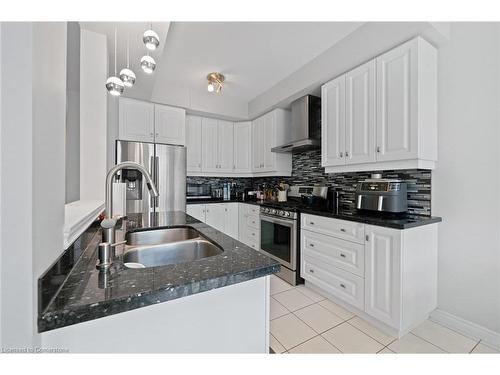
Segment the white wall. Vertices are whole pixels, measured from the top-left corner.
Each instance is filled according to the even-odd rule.
[[[0,22],[0,294],[2,290],[2,236],[2,173],[1,169],[2,165],[2,141],[1,143],[2,135],[2,68],[2,41],[1,37],[2,33],[2,22]],[[0,349],[2,346],[2,300],[0,296]]]
[[[58,22],[60,23],[33,23],[33,166],[33,228],[34,240],[33,247],[34,255],[35,277],[38,278],[61,253],[63,249],[63,237],[65,194],[65,142],[66,120],[66,41],[67,37],[66,23]]]
[[[500,105],[500,32],[498,24],[452,23],[450,30],[450,41],[439,49],[439,94],[438,98],[439,118],[439,158],[438,167],[433,173],[433,214],[443,217],[439,233],[439,273],[438,304],[440,309],[500,334],[500,161],[499,157],[500,123],[499,109]]]
[[[28,23],[2,23],[1,38],[2,57],[1,64],[2,88],[1,153],[1,199],[2,205],[1,210],[1,259],[1,293],[2,343],[3,347],[18,347],[31,346],[33,342],[33,316],[37,313],[33,301],[34,291],[33,287],[32,218],[32,165],[33,161],[32,146],[32,65],[33,59],[32,40],[33,34],[32,25]]]
[[[1,55],[10,57],[1,60],[2,92],[10,95],[2,95],[1,144],[1,223],[1,309],[2,347],[28,347],[40,345],[40,338],[37,332],[37,279],[62,251],[62,234],[64,215],[64,197],[65,181],[64,177],[66,89],[66,23],[3,23],[1,33]]]
[[[81,30],[80,75],[80,152],[80,200],[100,200],[104,201],[107,151],[107,92],[105,86],[107,78],[107,55],[106,36],[86,30]]]
[[[80,27],[78,22],[68,22],[67,31],[67,75],[66,79],[67,85],[67,102],[66,125],[66,167],[65,165],[66,181],[65,202],[70,203],[80,199]]]

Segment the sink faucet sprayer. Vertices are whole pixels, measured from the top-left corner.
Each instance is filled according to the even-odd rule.
[[[117,172],[123,169],[135,169],[141,172],[145,178],[148,189],[152,197],[158,197],[159,195],[157,188],[149,172],[140,164],[133,162],[123,162],[110,169],[106,176],[105,207],[105,217],[100,226],[103,228],[103,242],[99,244],[99,259],[98,268],[103,269],[108,269],[112,263],[114,247],[125,242],[115,243],[115,233],[117,220],[113,218],[113,194],[112,190],[113,178]]]

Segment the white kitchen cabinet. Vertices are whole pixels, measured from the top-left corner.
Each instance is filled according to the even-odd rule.
[[[375,123],[376,119],[375,114],[376,99],[375,92],[375,59],[345,74],[346,85],[345,92],[346,97],[345,102],[345,156],[346,164],[354,164],[375,162],[376,158],[375,153]]]
[[[181,145],[185,145],[185,109],[173,107],[127,98],[120,98],[119,105],[119,132],[118,139],[123,140],[141,142],[152,142],[166,144]]]
[[[322,165],[328,173],[417,168],[433,169],[437,160],[437,50],[422,38],[417,37],[360,66],[329,82],[322,86]]]
[[[185,145],[185,109],[155,104],[154,106],[155,116],[155,143],[177,145]]]
[[[239,204],[235,202],[229,203],[224,203],[224,233],[236,239],[240,238],[239,237]]]
[[[195,218],[236,239],[239,239],[239,204],[235,202],[229,202],[227,203],[194,204],[186,204],[186,213]]]
[[[189,215],[202,222],[205,222],[206,218],[205,215],[206,209],[206,205],[202,204],[187,204],[186,207],[186,213]]]
[[[345,149],[345,76],[342,76],[322,86],[322,167],[330,166],[345,165],[345,159],[344,155]]]
[[[214,119],[208,118],[202,118],[202,126],[201,124],[202,132],[202,172],[218,172],[218,121]]]
[[[427,319],[437,305],[437,246],[438,224],[431,224],[405,229],[396,229],[353,222],[314,215],[304,214],[301,219],[301,275],[309,286],[318,289],[349,310],[367,320],[388,334],[400,337]]]
[[[259,171],[264,167],[263,160],[263,156],[264,144],[262,140],[264,136],[264,120],[262,117],[252,121],[251,138],[252,136],[252,171]]]
[[[399,323],[401,311],[399,307],[401,303],[401,265],[402,231],[383,227],[367,226],[366,231],[365,259],[366,263],[365,284],[365,310],[368,314],[381,321],[391,326],[397,326]]]
[[[186,118],[186,144],[187,152],[186,156],[187,160],[187,173],[190,174],[202,171],[202,121],[201,117],[188,115]]]
[[[120,98],[119,105],[119,139],[121,140],[141,142],[154,142],[155,137],[154,110],[154,104],[133,99],[125,98]]]
[[[280,175],[289,175],[291,172],[291,153],[276,153],[271,151],[272,148],[284,144],[289,141],[287,130],[289,126],[291,118],[290,110],[276,109],[258,118],[252,122],[252,160],[253,172],[270,174],[268,173],[277,173]]]
[[[259,219],[260,210],[259,206],[243,203],[239,203],[239,241],[257,250],[261,249],[260,248],[260,217]]]
[[[234,122],[234,173],[250,173],[252,164],[251,145],[251,139],[252,126],[251,122],[248,121],[244,122]]]
[[[226,223],[225,217],[226,213],[225,208],[225,204],[221,203],[206,204],[205,215],[205,223],[222,232],[225,233],[225,221]]]
[[[221,173],[232,173],[234,170],[234,142],[233,123],[228,121],[218,120],[217,134],[218,164],[218,171]]]
[[[215,172],[219,174],[231,174],[234,169],[234,151],[233,144],[234,140],[233,131],[233,123],[228,121],[219,120],[208,118],[202,118],[202,172]]]

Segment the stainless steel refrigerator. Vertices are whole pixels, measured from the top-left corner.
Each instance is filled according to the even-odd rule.
[[[151,199],[142,175],[137,170],[123,170],[120,174],[120,181],[126,183],[126,194],[127,198],[126,205],[127,214],[134,213],[148,213],[168,211],[185,211],[186,201],[186,148],[181,146],[124,141],[117,141],[116,150],[116,162],[132,161],[141,164],[149,171],[159,191],[159,196]]]

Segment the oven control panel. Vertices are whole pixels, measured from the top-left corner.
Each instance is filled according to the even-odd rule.
[[[261,214],[267,215],[270,216],[274,216],[291,219],[295,219],[297,218],[297,214],[298,213],[285,210],[276,209],[276,208],[265,207],[261,207],[260,210]]]

